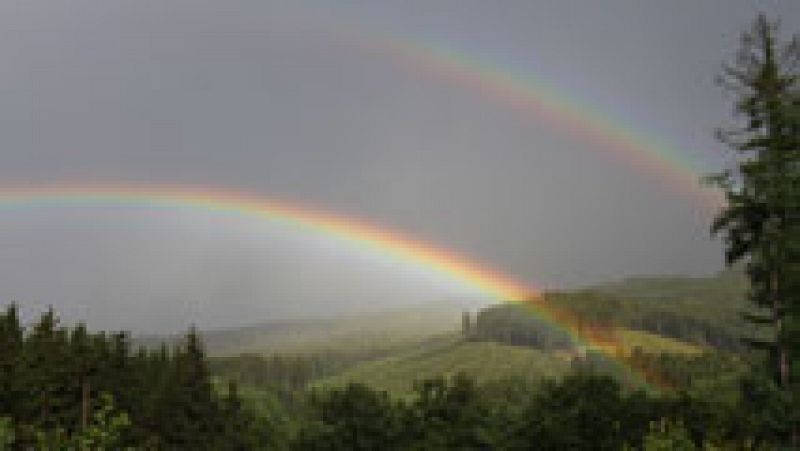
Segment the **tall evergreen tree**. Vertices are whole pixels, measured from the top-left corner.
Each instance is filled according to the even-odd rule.
[[[72,363],[71,368],[74,373],[72,377],[73,387],[79,387],[80,393],[80,428],[83,432],[87,427],[91,416],[91,402],[92,398],[91,393],[93,383],[92,379],[95,375],[97,361],[92,354],[91,344],[87,330],[84,324],[80,324],[73,329],[70,338],[70,356]]]
[[[168,447],[174,449],[213,449],[221,426],[220,407],[213,391],[202,345],[197,331],[192,327],[186,337],[185,347],[175,350],[171,363],[168,376],[160,390],[161,397],[158,402],[158,411],[156,415],[160,423],[161,433]]]
[[[0,314],[0,416],[13,412],[22,400],[23,395],[18,384],[22,378],[20,360],[22,358],[23,330],[19,320],[17,306],[12,303],[6,310],[5,314]]]
[[[64,412],[73,403],[69,397],[70,389],[68,380],[70,370],[66,331],[59,327],[58,320],[52,308],[43,314],[25,341],[23,349],[24,361],[22,371],[26,373],[23,381],[26,397],[22,411],[24,420],[45,428],[74,421],[75,417],[65,418]]]
[[[751,340],[754,346],[768,349],[773,359],[772,368],[781,387],[788,388],[793,344],[797,339],[792,330],[800,317],[800,289],[798,278],[800,267],[800,127],[798,111],[798,66],[800,62],[800,39],[796,36],[787,43],[778,42],[778,26],[759,14],[750,31],[743,34],[740,48],[734,60],[723,67],[720,84],[736,96],[735,111],[740,124],[737,128],[719,133],[720,138],[737,151],[736,167],[711,177],[711,181],[724,190],[727,204],[712,224],[713,233],[723,233],[726,245],[726,259],[729,264],[742,260],[746,261],[751,285],[751,299],[757,311],[747,317],[752,322],[769,325],[774,333],[771,340]]]

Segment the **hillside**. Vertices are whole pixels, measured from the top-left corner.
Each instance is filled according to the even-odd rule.
[[[334,317],[270,321],[238,328],[203,330],[202,335],[208,352],[215,357],[245,353],[265,354],[317,352],[348,349],[354,351],[378,347],[391,350],[419,343],[432,336],[460,330],[463,307],[456,303],[439,302],[420,305],[384,312],[355,314]],[[725,271],[714,277],[639,276],[571,291],[548,293],[549,299],[557,305],[602,321],[610,321],[617,325],[663,335],[669,331],[659,329],[660,324],[640,324],[650,319],[678,314],[680,318],[706,325],[723,334],[734,335],[742,325],[740,312],[748,308],[746,297],[747,283],[741,271]],[[170,343],[179,340],[179,336],[146,336],[135,338],[136,343],[152,347],[162,342]],[[509,304],[498,304],[499,309]]]
[[[569,368],[574,356],[581,354],[565,331],[536,315],[523,304],[496,304],[471,315],[469,340],[462,333],[462,308],[457,304],[431,304],[400,310],[335,318],[274,322],[237,329],[204,332],[214,373],[223,378],[233,378],[246,385],[279,388],[290,391],[317,386],[339,386],[350,381],[361,382],[402,396],[412,391],[414,380],[465,373],[482,383],[517,378],[532,381],[561,375]],[[608,326],[626,356],[636,352],[656,357],[662,354],[691,357],[721,349],[737,351],[741,324],[738,312],[746,307],[744,280],[739,273],[726,272],[712,278],[661,277],[637,277],[572,292],[546,293],[546,299],[558,308],[570,310],[590,323]]]
[[[359,382],[401,396],[409,394],[413,388],[414,381],[442,376],[450,376],[463,373],[473,378],[480,384],[518,378],[534,382],[547,378],[559,377],[571,368],[574,354],[568,351],[547,351],[524,346],[509,345],[492,341],[475,341],[465,340],[458,334],[449,334],[429,341],[416,348],[380,359],[360,363],[338,374],[318,380],[313,386],[340,386],[350,382]],[[703,351],[695,346],[668,338],[637,331],[619,331],[619,339],[629,349],[638,348],[653,354],[664,353],[686,355],[698,355]]]
[[[580,290],[546,293],[546,300],[558,308],[568,310],[584,317],[588,320],[630,329],[642,330],[702,345],[738,352],[744,349],[741,339],[745,336],[757,337],[759,333],[743,320],[742,313],[752,309],[747,297],[748,283],[741,269],[724,271],[712,277],[641,276],[589,287]]]
[[[746,299],[748,287],[748,281],[742,268],[737,267],[722,271],[711,277],[663,276],[636,276],[584,288],[586,290],[609,294],[625,298],[659,302],[695,302],[701,304],[707,304],[714,303],[723,308],[741,306]]]
[[[465,341],[456,333],[426,343],[418,348],[381,359],[361,363],[337,375],[319,380],[313,386],[340,386],[350,382],[359,382],[401,396],[409,394],[413,389],[414,381],[441,376],[449,376],[461,373],[474,377],[477,382],[482,383],[513,377],[521,377],[527,379],[540,379],[546,377],[555,377],[564,373],[570,367],[571,357],[568,353],[553,353],[525,347],[507,345],[493,342],[473,342]]]

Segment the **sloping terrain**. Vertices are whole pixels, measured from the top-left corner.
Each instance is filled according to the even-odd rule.
[[[402,396],[411,392],[415,381],[440,376],[451,376],[461,373],[473,377],[479,384],[513,378],[520,378],[533,381],[560,376],[570,369],[573,359],[573,353],[568,351],[546,351],[524,346],[516,346],[490,341],[475,341],[465,340],[458,334],[450,334],[426,342],[415,348],[383,358],[360,363],[340,373],[316,382],[314,386],[339,386],[351,382],[358,382]],[[699,354],[703,350],[690,344],[644,332],[623,330],[618,332],[620,341],[630,349],[637,347],[648,353]]]
[[[418,348],[381,359],[361,363],[337,375],[318,381],[314,386],[334,386],[343,385],[349,382],[358,382],[402,396],[412,392],[415,381],[440,376],[450,376],[461,373],[467,374],[480,383],[511,377],[522,377],[528,379],[540,379],[544,377],[554,377],[564,373],[569,368],[571,357],[568,353],[553,353],[525,347],[507,345],[491,342],[476,342],[464,341],[460,336],[453,334],[426,343]]]
[[[215,373],[258,385],[279,386],[293,390],[304,387],[340,386],[349,382],[360,382],[402,396],[409,394],[417,380],[464,373],[481,383],[517,378],[533,381],[561,375],[571,367],[575,355],[582,355],[582,350],[560,346],[540,346],[520,340],[520,327],[526,330],[539,327],[536,322],[519,321],[527,310],[516,304],[500,304],[488,307],[472,317],[472,334],[468,340],[461,333],[463,308],[455,304],[430,304],[391,312],[366,314],[335,318],[276,322],[230,330],[208,331],[203,334],[210,355],[218,357],[212,361]],[[622,352],[628,355],[636,351],[656,356],[663,353],[679,356],[693,356],[714,351],[716,343],[735,343],[740,329],[738,312],[746,307],[746,283],[739,272],[726,272],[712,278],[638,277],[577,291],[554,293],[549,299],[561,308],[569,308],[589,320],[611,325]],[[481,323],[489,313],[517,318],[516,322]],[[474,331],[497,329],[494,334],[479,335]]]

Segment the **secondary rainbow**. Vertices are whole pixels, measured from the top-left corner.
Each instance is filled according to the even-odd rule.
[[[685,194],[705,209],[717,209],[724,203],[724,197],[720,191],[701,185],[700,178],[708,169],[702,168],[688,157],[686,152],[672,146],[656,136],[642,133],[635,127],[615,118],[608,112],[581,101],[546,81],[535,73],[514,71],[500,65],[438,44],[429,40],[410,38],[372,29],[350,22],[333,23],[333,33],[341,38],[349,45],[370,53],[390,58],[411,72],[433,77],[466,87],[508,107],[543,118],[565,131],[616,152],[630,166],[663,180],[674,190]]]
[[[538,316],[567,332],[575,341],[605,353],[615,362],[631,369],[631,364],[625,362],[623,348],[612,334],[589,327],[567,312],[554,309],[541,299],[539,290],[478,262],[457,253],[368,222],[252,194],[217,188],[171,185],[123,185],[119,184],[77,185],[68,185],[0,187],[0,207],[7,209],[17,207],[56,206],[65,207],[115,205],[174,209],[189,208],[218,214],[244,216],[264,220],[268,226],[286,227],[340,241],[355,248],[367,248],[386,258],[394,258],[413,265],[436,277],[445,277],[477,291],[497,301],[508,302],[524,302]],[[656,386],[660,385],[658,377],[640,368],[632,368],[644,381]]]

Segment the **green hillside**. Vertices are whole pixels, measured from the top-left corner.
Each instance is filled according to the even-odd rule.
[[[723,271],[712,277],[633,277],[610,283],[592,287],[583,290],[607,295],[626,300],[641,302],[641,308],[678,310],[687,316],[700,320],[712,321],[738,327],[743,324],[740,313],[751,308],[747,296],[749,284],[742,270],[737,269]]]
[[[409,394],[416,380],[464,373],[481,383],[513,378],[532,380],[559,376],[569,369],[574,356],[583,354],[564,330],[541,318],[527,306],[520,304],[498,304],[487,307],[470,316],[469,340],[462,333],[463,309],[456,304],[440,303],[387,312],[347,316],[337,318],[276,322],[230,330],[210,331],[203,334],[212,359],[212,370],[221,377],[235,379],[246,385],[277,388],[292,391],[311,386],[340,386],[353,380],[400,395]],[[647,353],[650,365],[662,365],[654,360],[662,354],[691,358],[717,349],[737,351],[742,327],[739,313],[745,306],[745,288],[740,272],[726,272],[712,278],[638,277],[576,291],[547,293],[544,298],[557,308],[569,310],[590,324],[595,323],[613,330],[614,340],[625,355]]]
[[[758,337],[760,333],[743,319],[742,313],[752,309],[747,297],[748,283],[740,268],[721,272],[713,277],[667,277],[659,276],[635,277],[574,291],[552,292],[545,295],[546,300],[556,307],[578,314],[589,321],[648,332],[698,344],[736,352],[744,350],[741,339],[745,336]]]
[[[592,320],[609,321],[616,325],[703,344],[713,340],[700,336],[707,332],[725,341],[736,341],[743,325],[740,313],[750,305],[746,299],[747,283],[741,271],[725,271],[714,277],[672,277],[660,276],[634,277],[610,283],[588,287],[580,290],[548,293],[548,299],[556,305],[586,315]],[[346,315],[331,318],[273,321],[255,325],[221,330],[206,330],[202,334],[209,352],[214,357],[244,353],[270,354],[278,352],[287,353],[374,349],[378,347],[392,350],[421,342],[431,336],[460,330],[463,308],[459,304],[442,302],[426,304],[384,312]],[[695,337],[670,334],[669,327],[659,323],[659,319],[689,322]],[[148,337],[149,342],[164,340],[164,337]]]
[[[340,373],[316,382],[314,386],[342,386],[349,382],[358,382],[402,396],[410,393],[416,380],[455,375],[461,373],[469,375],[480,384],[515,378],[521,378],[534,382],[546,378],[559,377],[571,368],[574,354],[568,351],[547,351],[524,346],[516,346],[490,341],[476,341],[464,340],[459,334],[449,334],[429,341],[413,349],[380,359],[360,363]],[[630,349],[637,347],[647,353],[656,354],[664,353],[686,355],[696,355],[701,353],[701,349],[690,344],[640,331],[619,331],[619,340]]]
[[[435,339],[415,349],[380,359],[359,364],[337,375],[318,381],[314,386],[340,386],[350,382],[358,382],[399,395],[411,393],[415,381],[440,376],[447,376],[464,373],[474,377],[477,382],[482,383],[509,377],[521,377],[531,379],[560,376],[569,368],[571,357],[566,353],[552,353],[525,347],[513,346],[490,342],[476,342],[464,341],[459,335],[453,334]]]
[[[210,356],[225,356],[247,353],[261,354],[284,353],[309,353],[349,350],[354,352],[378,348],[393,351],[417,344],[432,336],[459,330],[464,308],[456,303],[441,302],[419,305],[385,312],[355,314],[326,318],[269,321],[264,323],[236,328],[203,331],[202,335]],[[725,271],[714,277],[634,277],[610,283],[588,287],[580,290],[548,293],[548,300],[561,307],[586,315],[589,319],[607,322],[629,329],[638,329],[661,335],[670,335],[655,319],[666,316],[670,319],[679,314],[678,319],[705,327],[728,340],[735,340],[734,333],[742,327],[740,312],[749,307],[746,298],[747,282],[740,271]],[[179,337],[138,337],[136,342],[152,346],[164,341],[171,342]],[[704,344],[704,337],[696,337],[695,343]],[[689,339],[672,334],[671,338]],[[507,303],[492,308],[506,308]]]
[[[666,354],[695,355],[703,352],[704,348],[694,344],[663,336],[642,331],[625,329],[620,329],[615,332],[616,337],[628,353],[637,348],[645,352],[656,354]]]

